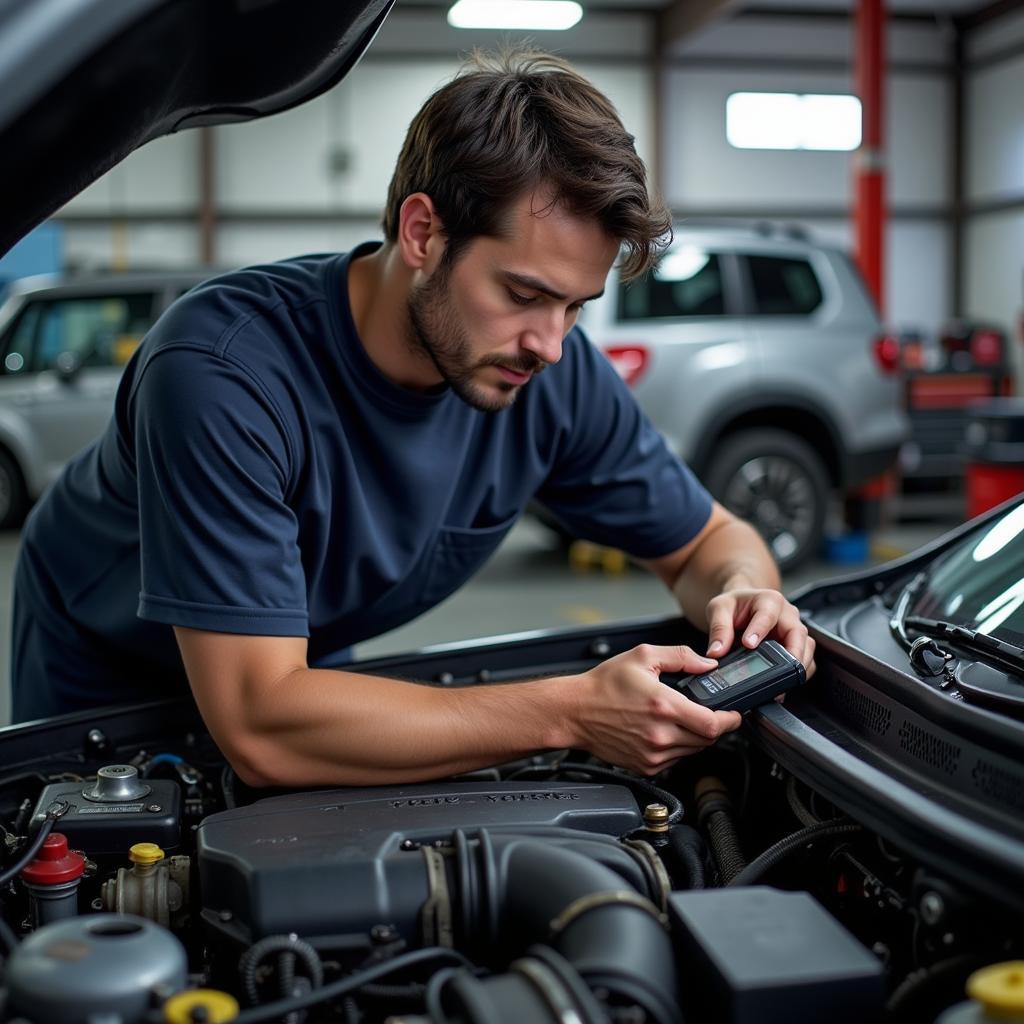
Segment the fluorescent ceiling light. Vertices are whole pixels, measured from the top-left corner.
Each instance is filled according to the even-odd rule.
[[[851,151],[859,148],[861,141],[861,105],[858,97],[846,95],[811,95],[768,93],[736,93],[729,96],[726,105],[726,130],[728,142],[736,148]]]
[[[497,29],[564,30],[572,27],[581,19],[583,12],[581,5],[573,0],[459,0],[450,9],[447,16],[449,24],[456,28],[473,29]]]

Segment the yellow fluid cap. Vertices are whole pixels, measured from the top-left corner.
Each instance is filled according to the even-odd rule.
[[[982,1004],[986,1013],[996,1019],[1024,1017],[1024,961],[1010,961],[988,966],[973,973],[967,980],[967,994]]]
[[[179,993],[169,998],[163,1005],[163,1013],[166,1024],[192,1024],[197,1018],[196,1010],[201,1011],[199,1018],[210,1024],[224,1024],[235,1019],[239,1013],[239,1004],[230,994],[217,990],[200,988]]]
[[[130,847],[129,854],[129,858],[133,863],[141,865],[152,865],[163,859],[165,855],[163,850],[157,844],[151,843],[137,843]]]

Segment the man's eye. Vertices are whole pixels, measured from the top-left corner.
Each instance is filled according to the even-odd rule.
[[[513,290],[508,289],[508,293],[511,299],[516,303],[524,306],[529,305],[535,301],[535,296],[525,296]]]

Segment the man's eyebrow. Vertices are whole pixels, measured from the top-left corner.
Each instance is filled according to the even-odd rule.
[[[565,301],[568,296],[538,279],[531,276],[504,270],[504,276],[509,280],[519,285],[542,293],[558,301]],[[600,291],[577,301],[585,302],[600,298],[604,293],[604,287]]]

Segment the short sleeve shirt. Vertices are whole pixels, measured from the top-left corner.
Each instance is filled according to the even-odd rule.
[[[175,303],[144,340],[121,381],[113,419],[101,439],[76,459],[36,509],[26,529],[17,600],[64,629],[66,654],[57,651],[43,702],[63,708],[147,697],[147,678],[160,690],[182,685],[184,678],[172,626],[257,635],[308,636],[310,665],[330,666],[351,645],[404,623],[452,593],[485,562],[535,495],[577,534],[649,559],[673,551],[694,537],[710,516],[710,497],[647,421],[611,365],[577,329],[569,332],[560,361],[532,379],[510,407],[494,414],[473,409],[448,388],[418,393],[395,384],[372,363],[358,337],[347,300],[349,260],[373,250],[372,242],[348,254],[305,257],[232,273],[203,284]],[[59,663],[84,655],[103,670],[62,684]]]

